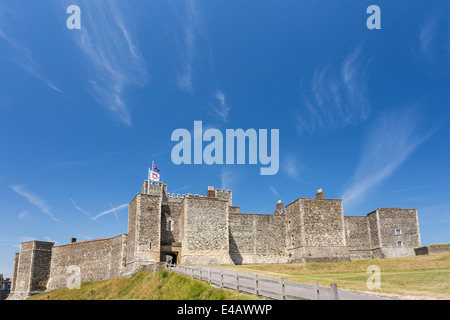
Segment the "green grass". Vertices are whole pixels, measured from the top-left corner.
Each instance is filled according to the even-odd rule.
[[[253,300],[257,297],[233,291],[214,287],[207,283],[184,276],[162,269],[154,277],[152,271],[138,273],[130,278],[119,278],[96,282],[86,282],[82,284],[80,289],[71,289],[65,288],[39,294],[31,297],[30,300]]]
[[[361,292],[389,295],[400,298],[417,299],[450,299],[450,254],[445,254],[389,259],[355,260],[350,262],[334,263],[308,263],[256,265],[226,266],[222,267],[249,273],[254,273],[275,278],[284,278],[288,281],[312,284],[317,280],[321,286],[328,286],[332,283],[337,283],[338,288]],[[377,265],[381,271],[381,288],[372,290],[367,288],[367,280],[370,275],[365,272],[370,265]]]

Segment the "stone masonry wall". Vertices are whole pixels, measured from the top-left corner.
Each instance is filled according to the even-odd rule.
[[[177,198],[169,197],[167,204],[162,205],[161,219],[162,217],[161,226],[161,245],[170,245],[174,242],[182,242],[182,230],[183,206],[182,202],[183,198]],[[169,225],[169,220],[170,222],[171,230],[168,229]]]
[[[228,202],[225,200],[221,200],[214,198],[186,197],[184,200],[184,236],[182,242],[182,253],[181,264],[188,264],[205,265],[212,264],[233,264],[229,254],[228,209]]]
[[[368,217],[366,216],[344,216],[345,226],[346,242],[351,259],[370,259],[372,256],[372,251],[370,245],[370,233]]]
[[[304,254],[303,244],[304,242],[304,236],[302,220],[301,211],[301,199],[297,199],[289,204],[285,207],[285,211],[287,222],[286,228],[287,232],[285,243],[288,251],[290,260],[295,261],[301,261]]]
[[[17,278],[17,270],[19,258],[19,253],[15,253],[14,261],[13,266],[13,272],[11,282],[11,289],[10,293],[12,296],[15,290],[16,283],[15,279]]]
[[[125,266],[126,235],[121,235],[110,238],[85,241],[72,243],[67,245],[53,247],[52,254],[50,278],[47,288],[48,291],[66,287],[69,276],[73,275],[73,271],[66,269],[70,266],[75,266],[80,268],[81,281],[96,281],[109,279],[119,277]]]
[[[262,214],[245,214],[238,213],[229,215],[229,220],[230,254],[231,258],[235,264],[279,263],[285,263],[288,261],[287,254],[285,250],[286,242],[286,225],[284,216],[278,216]]]
[[[136,228],[136,237],[135,241],[136,253],[135,259],[143,263],[150,262],[160,262],[160,248],[161,238],[160,234],[161,226],[161,210],[162,200],[160,196],[143,195],[139,195],[138,200]]]
[[[430,245],[422,247],[416,248],[414,250],[415,254],[418,255],[438,254],[449,253],[450,251],[450,244],[437,244],[435,245]]]
[[[21,243],[21,249],[17,261],[17,266],[14,271],[15,277],[13,280],[13,284],[14,292],[11,292],[11,299],[24,299],[29,296],[44,291],[46,288],[50,271],[51,251],[54,244],[53,242],[36,241]]]
[[[367,216],[369,225],[369,235],[370,245],[372,252],[372,258],[377,259],[383,258],[383,255],[381,249],[380,235],[379,228],[380,230],[378,215],[378,211],[376,210],[366,215]]]
[[[416,209],[388,208],[377,208],[380,228],[380,239],[383,257],[384,258],[390,258],[410,256],[415,256],[414,249],[421,246],[419,229]],[[400,230],[400,234],[396,234],[396,230]],[[398,246],[397,242],[401,242],[401,246]]]
[[[303,241],[304,253],[302,259],[303,262],[331,262],[350,261],[349,253],[346,244],[344,230],[344,220],[342,204],[342,200],[330,199],[300,199],[301,213],[302,219]]]

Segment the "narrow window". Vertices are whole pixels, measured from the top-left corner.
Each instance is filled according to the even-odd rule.
[[[152,243],[150,241],[149,245],[149,249],[152,249]]]
[[[401,230],[399,229],[398,228],[395,232],[396,235],[401,235]]]
[[[172,231],[172,221],[170,220],[169,219],[167,227],[168,231]]]
[[[291,238],[291,244],[293,248],[295,243],[294,240],[294,236],[292,233]]]
[[[290,220],[288,223],[288,227],[290,231],[291,230],[292,224]]]
[[[397,246],[399,247],[403,246],[402,241],[397,241]]]

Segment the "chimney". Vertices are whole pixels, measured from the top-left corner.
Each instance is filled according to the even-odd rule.
[[[275,214],[279,214],[279,215],[283,214],[283,203],[281,201],[280,199],[276,205],[276,207]]]
[[[320,189],[317,191],[316,198],[317,199],[325,199],[324,192],[323,193],[322,189]]]
[[[0,274],[0,280],[3,280],[3,274]]]
[[[213,186],[208,186],[207,194],[207,198],[215,198],[215,191]]]
[[[71,238],[70,241],[70,243],[76,243],[77,241],[77,239],[75,238]]]

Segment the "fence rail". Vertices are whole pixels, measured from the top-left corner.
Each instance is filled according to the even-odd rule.
[[[240,291],[271,299],[280,300],[338,300],[339,296],[336,284],[332,284],[329,288],[323,287],[319,287],[318,282],[315,282],[314,286],[310,285],[288,282],[283,279],[276,279],[254,275],[245,274],[238,272],[234,272],[230,271],[226,272],[222,269],[192,266],[180,266],[172,264],[167,264],[166,269],[185,275],[198,280],[207,281],[211,284],[224,288]]]

